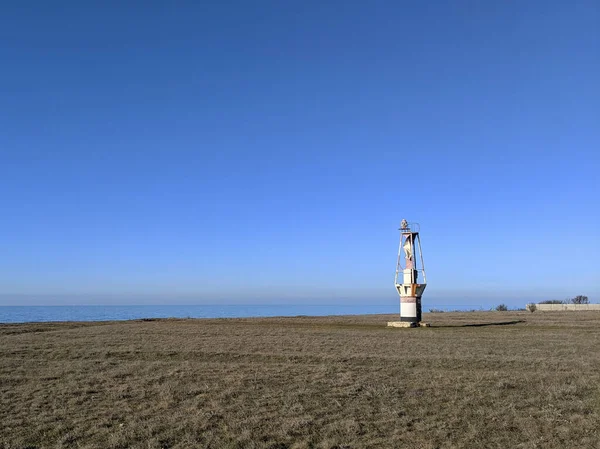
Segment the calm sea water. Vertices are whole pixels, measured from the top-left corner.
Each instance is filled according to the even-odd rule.
[[[213,318],[287,316],[308,315],[315,316],[391,313],[399,313],[398,306],[394,304],[388,305],[157,305],[105,306],[0,306],[0,323],[14,323],[60,321],[88,321],[127,320],[145,318]]]

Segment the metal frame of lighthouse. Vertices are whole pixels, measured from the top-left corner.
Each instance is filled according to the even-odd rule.
[[[399,228],[400,234],[400,243],[399,247],[395,278],[395,286],[400,298],[400,322],[405,323],[410,326],[418,326],[421,321],[422,312],[421,297],[426,287],[427,283],[421,247],[421,243],[419,234],[420,228],[418,223],[410,223],[403,219]],[[422,276],[422,284],[420,281]]]

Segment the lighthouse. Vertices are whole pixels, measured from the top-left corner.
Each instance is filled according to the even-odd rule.
[[[403,219],[399,228],[400,234],[400,241],[395,276],[395,287],[400,297],[400,321],[388,322],[388,326],[399,327],[417,327],[424,324],[421,321],[422,312],[421,299],[423,293],[426,287],[426,279],[419,232],[420,228],[418,223],[410,223],[405,219]]]

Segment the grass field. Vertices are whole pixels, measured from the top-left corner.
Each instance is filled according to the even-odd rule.
[[[86,323],[49,323],[0,325],[0,448],[189,448],[383,448],[406,447],[431,448],[600,448],[600,312],[487,312],[424,314],[432,328],[396,329],[384,327],[392,315],[242,319],[201,319]]]

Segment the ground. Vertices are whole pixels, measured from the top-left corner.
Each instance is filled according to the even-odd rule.
[[[0,448],[308,448],[595,448],[600,447],[600,312],[487,312],[424,314],[433,327],[413,329],[386,328],[386,322],[397,317],[390,315],[240,319],[200,319],[83,323],[49,323],[0,325]]]

